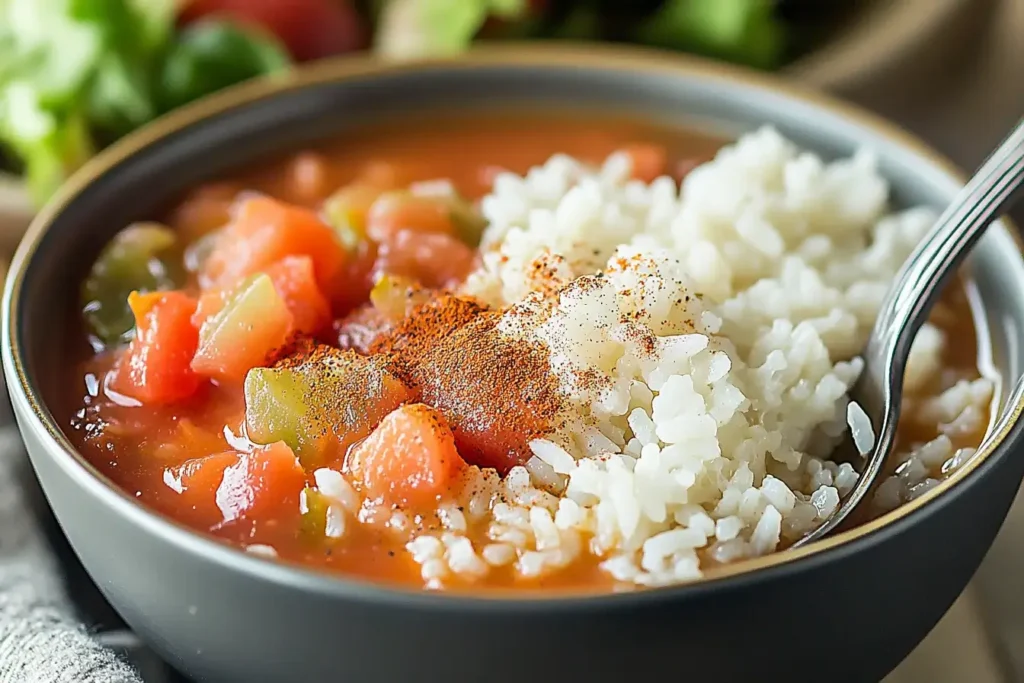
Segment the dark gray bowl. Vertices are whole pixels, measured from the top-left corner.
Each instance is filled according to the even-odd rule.
[[[960,186],[959,176],[930,151],[878,120],[765,78],[700,62],[630,51],[546,47],[491,49],[462,61],[397,67],[350,60],[321,65],[283,83],[247,86],[164,119],[107,152],[82,171],[38,218],[14,260],[4,299],[3,362],[16,414],[43,489],[73,547],[108,599],[139,634],[180,670],[202,681],[277,681],[619,681],[665,675],[674,680],[793,680],[878,681],[916,646],[964,588],[993,540],[1024,472],[1018,385],[1024,362],[1024,265],[1014,238],[1005,226],[993,227],[968,266],[981,303],[978,322],[1004,383],[999,417],[978,457],[935,491],[879,520],[809,547],[738,565],[722,578],[688,586],[627,595],[552,599],[485,599],[406,592],[323,575],[246,555],[164,519],[114,487],[76,453],[47,408],[61,396],[60,372],[72,332],[60,314],[73,303],[78,278],[115,229],[148,216],[185,187],[259,157],[382,115],[404,115],[431,107],[523,105],[616,109],[676,121],[691,119],[732,133],[770,122],[793,139],[827,156],[850,153],[863,144],[876,149],[899,203],[944,204]]]

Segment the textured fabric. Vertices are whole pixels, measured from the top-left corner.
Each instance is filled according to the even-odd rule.
[[[138,683],[140,679],[130,667],[93,640],[75,618],[42,532],[35,523],[20,488],[18,469],[24,465],[24,451],[16,427],[0,428],[0,683]]]

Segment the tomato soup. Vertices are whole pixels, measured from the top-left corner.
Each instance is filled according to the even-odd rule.
[[[479,114],[373,126],[194,189],[165,216],[124,228],[100,255],[82,287],[83,356],[72,377],[78,399],[66,419],[69,434],[86,458],[142,503],[192,528],[252,552],[349,576],[435,590],[623,590],[693,581],[729,563],[781,550],[826,520],[858,478],[854,468],[828,459],[850,432],[848,390],[863,365],[858,355],[887,284],[934,216],[925,208],[894,210],[869,155],[824,162],[767,128],[730,143],[699,133],[610,118]],[[979,372],[968,298],[961,287],[951,289],[914,345],[896,456],[871,505],[876,514],[927,491],[971,457],[987,426],[993,383]]]

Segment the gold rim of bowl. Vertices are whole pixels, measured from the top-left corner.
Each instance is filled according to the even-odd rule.
[[[303,67],[283,77],[255,81],[236,86],[168,114],[103,151],[81,168],[33,220],[11,264],[5,295],[7,339],[16,377],[35,417],[67,456],[111,493],[159,523],[147,525],[153,531],[166,531],[170,526],[261,565],[264,576],[272,564],[287,570],[275,576],[286,583],[300,576],[316,581],[319,588],[354,584],[401,596],[437,594],[306,568],[299,565],[256,557],[206,536],[137,502],[99,472],[75,449],[41,401],[37,389],[27,381],[22,350],[16,346],[19,300],[26,268],[47,229],[64,207],[104,172],[155,141],[207,117],[272,96],[323,83],[368,78],[385,74],[426,72],[437,69],[468,70],[501,66],[534,67],[576,67],[600,71],[653,73],[727,82],[752,90],[784,95],[846,118],[917,155],[962,183],[964,176],[950,161],[895,125],[853,106],[772,76],[698,58],[633,47],[523,43],[479,47],[463,57],[404,63],[385,62],[369,57],[351,57],[328,60]],[[586,592],[541,592],[528,589],[442,594],[444,600],[467,598],[476,601],[513,597],[535,604],[642,595],[705,586],[821,554],[866,537],[918,511],[950,491],[988,460],[1004,441],[1024,410],[1024,399],[1002,410],[1012,412],[997,432],[988,434],[982,447],[972,459],[924,495],[874,519],[811,544],[715,568],[705,579],[678,586],[617,594]],[[1011,227],[1010,232],[1020,249],[1023,241]]]

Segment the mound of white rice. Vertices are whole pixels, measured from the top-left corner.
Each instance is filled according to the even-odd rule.
[[[708,566],[769,553],[827,520],[858,478],[854,468],[825,460],[860,411],[845,396],[863,366],[858,357],[886,289],[903,260],[936,218],[926,208],[888,213],[888,187],[869,152],[829,164],[797,148],[770,128],[744,137],[687,176],[681,188],[667,176],[648,184],[630,179],[630,159],[614,154],[598,169],[559,155],[524,176],[501,174],[481,206],[488,220],[483,264],[466,282],[465,291],[506,310],[500,328],[505,334],[545,344],[570,409],[569,426],[531,444],[534,458],[501,481],[495,473],[474,471],[462,494],[442,507],[445,531],[412,537],[407,546],[429,585],[441,586],[447,577],[475,578],[505,564],[526,578],[561,570],[585,553],[599,557],[602,569],[623,585],[660,585],[696,579]],[[940,330],[928,324],[916,341],[905,381],[915,420],[932,427],[935,439],[899,456],[900,468],[879,490],[876,503],[884,510],[922,493],[972,453],[956,446],[956,436],[981,429],[993,388],[989,379],[938,382],[945,340]],[[489,543],[471,543],[466,531],[484,524]],[[397,529],[410,527],[399,514],[388,521]]]

